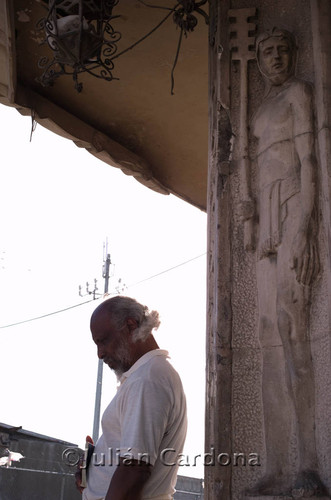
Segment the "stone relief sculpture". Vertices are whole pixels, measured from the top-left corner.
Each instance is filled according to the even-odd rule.
[[[319,271],[319,257],[317,245],[316,188],[317,164],[314,149],[314,134],[312,89],[309,84],[296,78],[295,72],[297,49],[294,36],[290,32],[274,28],[272,31],[261,34],[256,41],[258,67],[265,82],[265,96],[252,121],[253,134],[258,140],[257,160],[258,170],[258,195],[259,219],[257,253],[257,278],[260,340],[263,353],[263,401],[266,448],[266,466],[264,478],[249,493],[254,496],[273,496],[308,497],[325,495],[326,491],[319,477],[314,430],[315,419],[314,402],[314,378],[309,335],[309,309],[311,286]],[[289,459],[290,445],[295,435],[295,463]]]

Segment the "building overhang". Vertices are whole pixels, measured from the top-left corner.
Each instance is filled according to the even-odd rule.
[[[161,193],[172,193],[203,210],[206,206],[208,143],[208,66],[207,62],[208,44],[208,28],[202,15],[196,14],[198,21],[197,27],[183,38],[174,75],[175,80],[174,95],[171,95],[171,73],[176,54],[180,31],[175,25],[171,16],[149,37],[114,61],[113,77],[119,78],[109,82],[86,74],[79,75],[83,86],[82,92],[78,93],[70,76],[64,75],[57,79],[53,86],[44,87],[38,81],[43,71],[37,64],[42,56],[51,56],[51,51],[47,44],[40,44],[45,35],[37,27],[39,20],[46,14],[42,0],[1,0],[0,25],[0,102],[16,107],[22,114],[32,115],[35,120],[54,132],[70,139],[109,165],[122,169],[125,174],[132,175],[145,185]],[[118,45],[118,51],[125,49],[153,29],[165,17],[165,10],[148,7],[138,0],[120,0],[113,13],[121,17],[113,20],[113,27],[123,35]],[[165,0],[161,5],[171,7],[177,5],[175,1]]]

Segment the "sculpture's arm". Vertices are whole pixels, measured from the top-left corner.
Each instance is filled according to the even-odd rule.
[[[301,199],[301,219],[299,231],[305,233],[307,233],[315,201],[316,191],[316,177],[317,163],[314,150],[314,137],[313,133],[306,133],[298,136],[294,139],[295,143],[295,147],[300,161]]]
[[[296,272],[297,279],[301,284],[310,285],[319,270],[319,260],[317,250],[316,243],[312,237],[311,231],[313,222],[312,216],[316,195],[316,180],[317,164],[314,145],[313,98],[312,87],[305,82],[298,81],[292,88],[292,92],[291,104],[293,120],[293,137],[295,149],[299,159],[300,167],[300,177],[301,187],[300,191],[301,205],[300,223],[298,232],[295,236],[292,247],[292,256],[291,254],[292,266]]]
[[[300,167],[301,189],[300,193],[301,203],[301,210],[299,230],[294,239],[292,247],[292,267],[296,269],[297,280],[304,285],[310,285],[319,270],[319,261],[315,243],[311,237],[310,230],[312,214],[314,206],[316,193],[316,174],[317,164],[314,149],[314,134],[310,132],[295,137],[295,146],[300,162]]]

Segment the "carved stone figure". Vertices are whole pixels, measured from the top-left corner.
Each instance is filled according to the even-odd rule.
[[[266,468],[264,477],[251,493],[260,496],[289,495],[295,497],[319,496],[327,494],[319,478],[314,430],[314,378],[309,335],[309,310],[311,286],[319,271],[319,257],[316,242],[317,224],[315,204],[317,164],[314,149],[314,135],[312,89],[309,84],[295,77],[297,47],[294,37],[289,31],[275,29],[260,35],[256,42],[258,66],[265,82],[265,96],[253,119],[253,132],[258,140],[257,160],[258,168],[258,204],[259,220],[257,254],[257,276],[260,340],[263,353],[263,400],[266,448]],[[296,451],[295,459],[289,455],[293,447]]]

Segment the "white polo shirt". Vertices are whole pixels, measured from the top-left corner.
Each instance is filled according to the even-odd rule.
[[[144,488],[142,498],[152,500],[172,500],[175,489],[178,465],[170,465],[162,456],[168,457],[164,450],[171,449],[171,458],[182,452],[186,435],[187,424],[186,411],[186,401],[179,375],[168,360],[168,351],[157,349],[144,354],[123,376],[116,395],[104,412],[101,423],[103,433],[96,444],[93,457],[88,470],[87,486],[83,492],[83,500],[103,500],[108,490],[111,479],[119,463],[119,457],[123,457],[128,465],[132,459],[142,460],[153,465],[152,472]]]

